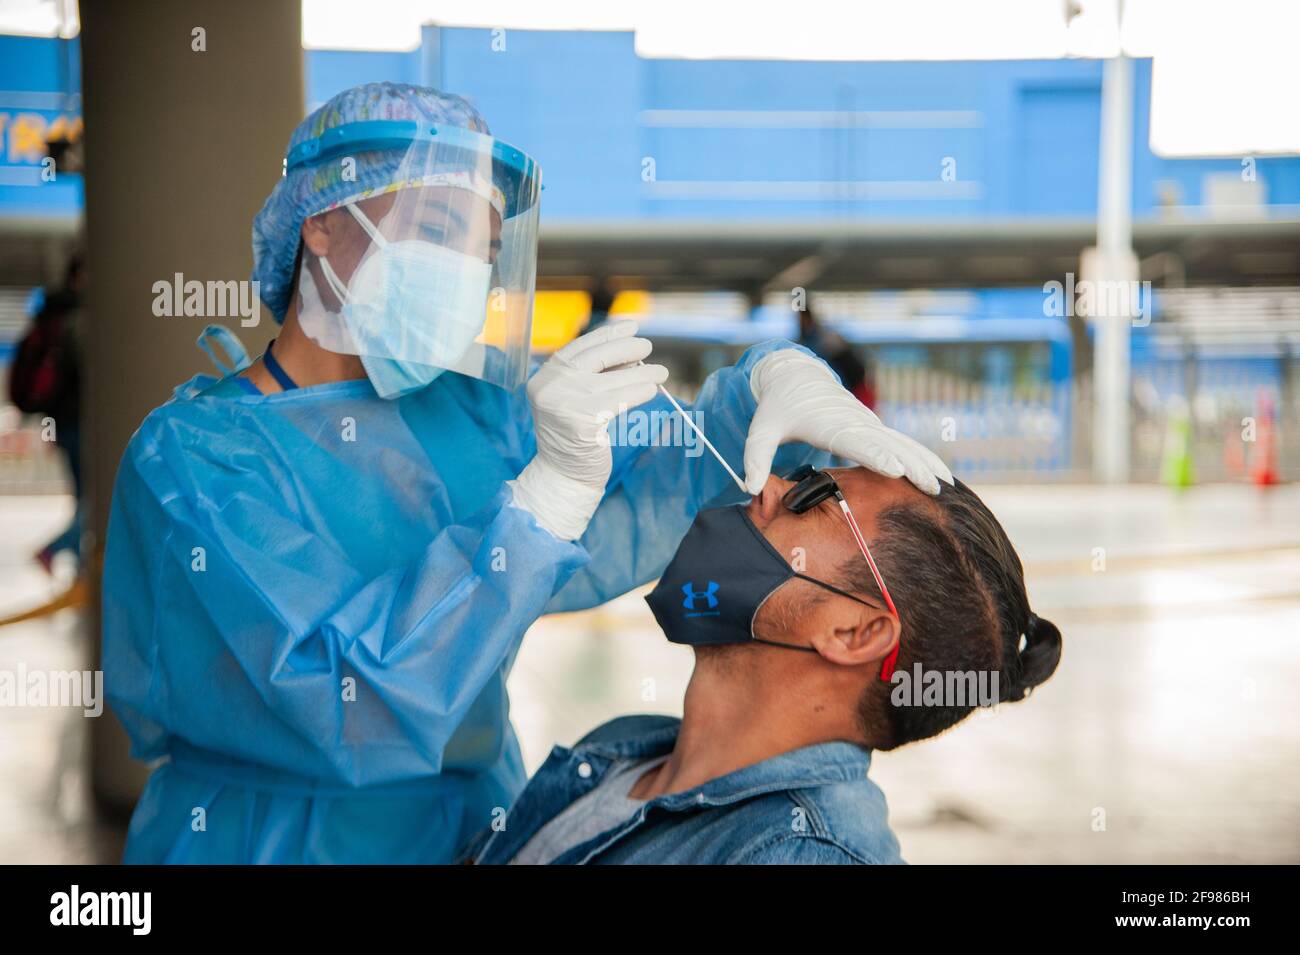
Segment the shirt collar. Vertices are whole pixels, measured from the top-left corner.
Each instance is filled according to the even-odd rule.
[[[704,805],[725,805],[768,792],[805,788],[864,779],[870,766],[871,750],[845,741],[832,741],[803,747],[778,755],[711,780],[690,790],[658,797],[650,802],[671,810]],[[659,716],[625,717],[605,724],[573,748],[576,755],[593,755],[610,759],[648,759],[671,753],[682,723],[679,719]]]

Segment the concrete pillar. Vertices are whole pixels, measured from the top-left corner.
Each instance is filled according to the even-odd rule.
[[[288,134],[304,114],[300,3],[295,0],[82,0],[80,5],[86,160],[86,256],[88,279],[84,414],[90,529],[102,545],[116,470],[124,447],[145,414],[170,396],[173,386],[210,366],[194,342],[209,321],[231,326],[253,353],[275,333],[268,316],[249,329],[236,318],[155,317],[153,285],[182,273],[186,280],[247,281],[251,269],[250,221],[280,175]],[[117,721],[107,716],[93,722],[92,763],[95,790],[102,803],[126,809],[133,803],[146,773],[128,758],[125,735]],[[98,610],[91,621],[98,647]]]

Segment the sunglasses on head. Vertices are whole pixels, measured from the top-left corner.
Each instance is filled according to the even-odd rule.
[[[829,472],[804,464],[786,477],[794,485],[783,495],[782,504],[794,514],[802,514],[833,497],[837,501],[857,544],[869,567],[889,611],[895,618],[899,616],[888,590],[848,504],[838,484]],[[893,674],[900,647],[896,644],[894,648],[881,665],[880,680],[888,681]]]

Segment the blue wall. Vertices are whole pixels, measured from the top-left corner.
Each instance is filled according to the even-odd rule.
[[[552,221],[810,219],[870,216],[879,219],[945,219],[1083,217],[1095,216],[1102,63],[1094,60],[831,63],[798,61],[638,59],[630,32],[505,32],[505,50],[496,49],[490,29],[429,28],[422,49],[401,55],[309,52],[309,98],[313,105],[367,76],[364,63],[373,62],[372,78],[415,79],[465,94],[479,105],[498,135],[533,153],[542,164],[548,188],[543,210]],[[1161,159],[1148,149],[1152,61],[1138,60],[1135,73],[1133,214],[1139,218],[1155,215],[1162,181],[1176,184],[1181,205],[1200,205],[1206,174],[1240,174],[1240,159]],[[1300,204],[1300,158],[1258,158],[1256,170],[1270,205]],[[901,112],[909,124],[900,129],[862,114]],[[955,160],[956,182],[939,181],[944,158]],[[644,158],[654,158],[656,184],[641,181]],[[719,115],[725,110],[749,113],[746,127]],[[720,189],[740,190],[747,198],[709,198]],[[806,195],[816,183],[831,183],[817,199]]]
[[[378,79],[430,84],[465,94],[478,104],[498,135],[537,156],[547,184],[543,212],[550,222],[815,219],[944,219],[1090,217],[1095,214],[1102,63],[1090,60],[843,63],[795,61],[641,59],[630,32],[555,32],[425,27],[421,48],[405,53],[307,50],[305,70],[309,109],[350,85]],[[79,182],[39,183],[37,159],[14,152],[15,117],[22,112],[50,124],[60,116],[56,96],[35,97],[47,108],[30,108],[31,94],[80,89],[77,76],[65,81],[59,65],[71,48],[75,75],[76,42],[0,35],[0,90],[18,92],[0,103],[0,113],[9,117],[0,140],[0,214],[71,215],[80,205]],[[1136,62],[1133,211],[1138,219],[1155,215],[1162,182],[1174,184],[1182,205],[1201,204],[1206,174],[1240,174],[1240,160],[1162,159],[1148,149],[1151,60]],[[1262,158],[1255,166],[1270,206],[1300,205],[1300,158]],[[955,182],[940,179],[946,157],[955,163]],[[642,181],[645,158],[654,160],[655,183]]]

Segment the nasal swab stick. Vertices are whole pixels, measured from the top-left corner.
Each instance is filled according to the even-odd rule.
[[[749,495],[747,487],[742,480],[708,439],[703,432],[662,385],[657,385],[658,389],[667,399],[699,438],[733,479],[744,494]]]

